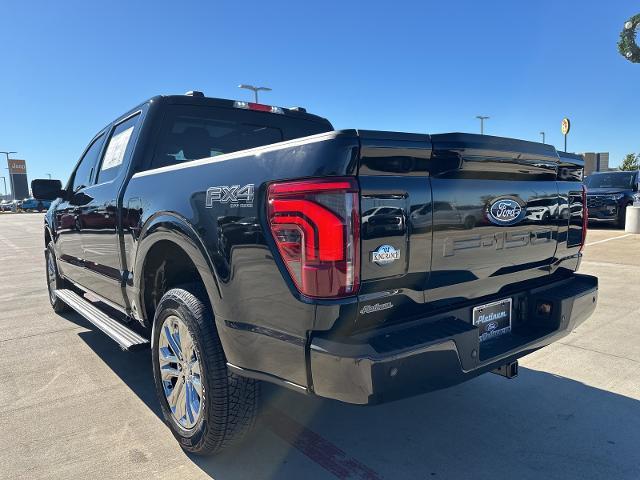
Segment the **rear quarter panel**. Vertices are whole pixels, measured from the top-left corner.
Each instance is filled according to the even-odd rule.
[[[123,220],[126,262],[131,271],[128,283],[128,292],[138,312],[142,312],[139,296],[143,263],[138,252],[146,252],[154,242],[163,239],[173,223],[180,225],[185,236],[196,242],[215,278],[217,286],[207,285],[219,332],[228,361],[240,367],[267,372],[301,385],[306,385],[307,379],[304,357],[308,331],[314,329],[315,305],[299,295],[280,261],[272,255],[270,234],[265,221],[265,194],[269,182],[291,178],[354,175],[357,167],[358,141],[354,131],[333,132],[135,174],[127,187],[123,201],[126,214]],[[253,191],[253,198],[236,194],[248,185]],[[225,201],[212,193],[233,191]]]

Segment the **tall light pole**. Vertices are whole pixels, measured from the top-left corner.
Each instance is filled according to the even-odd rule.
[[[2,180],[4,184],[4,195],[6,198],[7,194],[6,179],[3,175],[2,177],[0,177]]]
[[[484,135],[484,120],[486,120],[490,118],[489,116],[483,116],[479,115],[475,117],[480,120],[481,134],[482,135]]]
[[[51,180],[52,177],[50,173],[46,173],[46,175],[47,175],[49,180]]]
[[[241,84],[237,86],[240,88],[250,90],[254,92],[255,103],[259,103],[258,100],[258,92],[261,91],[272,91],[272,89],[268,87],[264,87],[262,86],[258,87],[251,85],[245,84]]]
[[[542,131],[540,133],[542,137],[542,143],[545,144],[545,133],[546,132]]]
[[[8,162],[10,158],[8,157],[12,154],[17,153],[16,151],[0,151],[0,154],[5,154],[6,156],[7,162]]]
[[[9,156],[12,154],[17,153],[16,151],[0,151],[0,154],[5,154],[6,156],[7,162],[7,166],[8,166],[10,158]],[[11,174],[9,171],[12,194],[12,200],[15,200],[15,195]],[[6,189],[6,181],[5,183],[5,191]]]

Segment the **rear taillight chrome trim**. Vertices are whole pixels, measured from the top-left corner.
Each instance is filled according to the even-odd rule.
[[[587,190],[585,185],[583,183],[582,188],[582,221],[583,219],[582,228],[582,240],[581,245],[579,251],[580,253],[584,249],[588,227],[588,215],[587,194]]]
[[[298,291],[307,296],[317,298],[339,298],[356,295],[359,287],[360,255],[360,234],[359,188],[355,178],[349,177],[298,180],[274,183],[269,186],[267,196],[267,213],[270,230],[279,253]]]

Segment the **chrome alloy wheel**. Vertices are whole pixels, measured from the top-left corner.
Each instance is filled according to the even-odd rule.
[[[53,305],[56,300],[56,293],[55,295],[56,287],[56,279],[57,275],[55,263],[55,259],[52,253],[48,251],[47,258],[47,281],[50,300]]]
[[[158,359],[163,390],[170,410],[175,420],[185,429],[190,429],[194,427],[202,413],[204,400],[199,357],[192,338],[184,322],[178,316],[170,315],[163,322],[160,333]]]

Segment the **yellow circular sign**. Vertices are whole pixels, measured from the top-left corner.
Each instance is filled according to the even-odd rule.
[[[561,125],[561,131],[563,135],[567,135],[569,133],[571,124],[569,119],[565,117],[566,118],[563,118]]]

